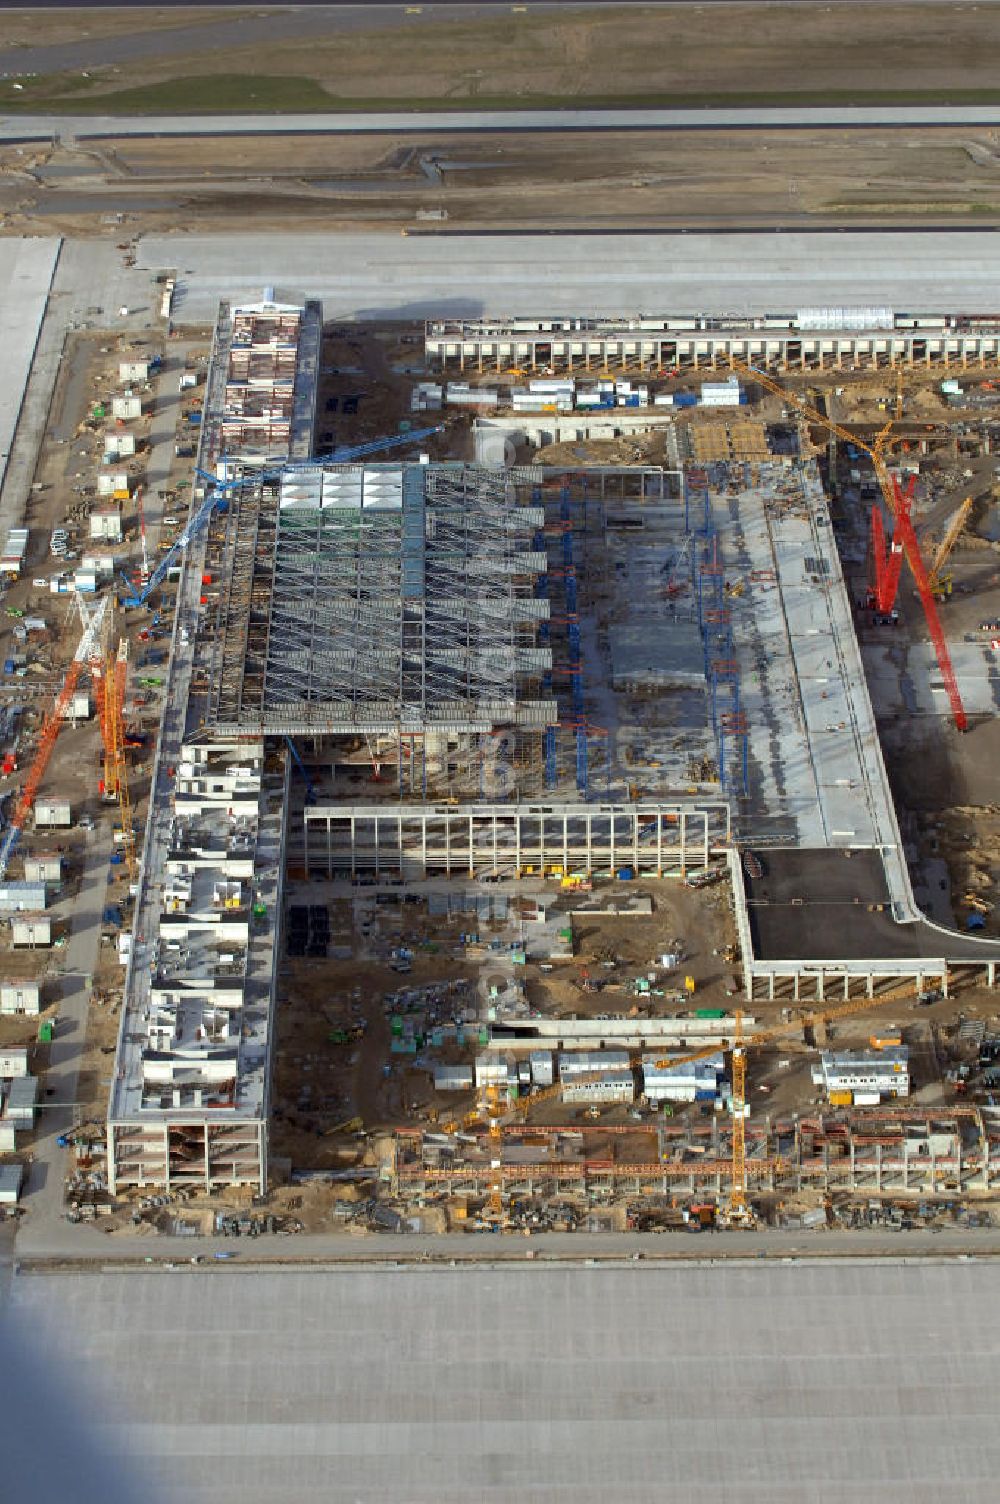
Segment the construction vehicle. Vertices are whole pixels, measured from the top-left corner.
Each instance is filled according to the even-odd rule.
[[[901,545],[915,582],[944,683],[956,729],[965,732],[968,723],[950,654],[938,614],[936,601],[898,479],[890,474],[884,456],[892,426],[891,419],[869,443],[824,415],[794,392],[784,387],[768,374],[730,354],[726,357],[733,370],[775,394],[794,407],[807,421],[818,424],[869,457],[888,512],[895,520],[895,537]]]
[[[0,881],[6,874],[10,860],[32,808],[49,762],[65,715],[84,667],[89,660],[101,633],[108,602],[106,597],[89,617],[79,595],[77,602],[84,624],[84,630],[64,680],[51,709],[42,726],[37,750],[0,846]]]
[[[928,574],[928,583],[935,599],[940,602],[949,599],[952,593],[953,581],[951,574],[943,573],[944,568],[965,527],[974,504],[972,496],[965,498],[955,513],[936,552]]]
[[[364,1120],[359,1116],[354,1116],[336,1124],[325,1130],[324,1136],[330,1136],[340,1133],[364,1132]]]

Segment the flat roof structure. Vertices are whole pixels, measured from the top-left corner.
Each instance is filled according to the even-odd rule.
[[[825,306],[767,315],[716,312],[712,314],[628,314],[615,317],[431,319],[425,323],[425,357],[429,368],[447,372],[504,372],[514,367],[534,371],[586,374],[612,368],[654,373],[664,369],[686,372],[729,372],[729,355],[756,366],[788,370],[849,371],[907,366],[972,369],[995,365],[1000,352],[1000,317],[937,313],[897,314],[890,308],[873,306]]]
[[[252,478],[233,498],[220,572],[223,583],[213,630],[204,721],[215,736],[454,732],[487,732],[500,724],[542,729],[559,720],[555,699],[540,688],[543,675],[552,667],[552,650],[538,639],[551,610],[536,586],[546,567],[543,508],[530,502],[534,472],[451,464],[415,464],[321,465],[289,469],[279,478]]]

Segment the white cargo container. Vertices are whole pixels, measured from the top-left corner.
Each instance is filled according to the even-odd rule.
[[[119,380],[124,383],[139,382],[147,382],[149,375],[149,367],[148,362],[135,360],[119,362]]]
[[[142,413],[142,406],[141,399],[137,396],[131,394],[123,396],[112,397],[112,415],[115,419],[128,420],[139,418]]]
[[[554,1079],[553,1054],[548,1050],[537,1050],[530,1052],[529,1059],[532,1081],[536,1087],[543,1087],[552,1086]]]
[[[75,592],[83,594],[91,594],[96,593],[98,586],[98,576],[92,571],[80,570],[74,573],[72,587]]]
[[[97,479],[98,494],[102,496],[128,495],[130,487],[130,479],[127,471],[119,470],[99,473]]]
[[[635,1085],[631,1071],[608,1071],[596,1079],[582,1078],[571,1078],[562,1082],[562,1097],[564,1102],[574,1104],[612,1104],[633,1102],[635,1095]]]
[[[517,1066],[514,1056],[508,1053],[485,1052],[477,1056],[475,1062],[475,1083],[477,1087],[490,1086],[505,1087],[509,1084],[517,1082]]]
[[[12,921],[11,927],[12,945],[18,948],[47,948],[52,944],[51,923],[47,916],[17,916]]]
[[[58,883],[62,881],[62,857],[57,854],[42,854],[24,857],[24,876],[26,881],[33,882]]]
[[[23,1175],[23,1167],[18,1163],[0,1166],[0,1205],[16,1205],[19,1199]]]
[[[74,724],[91,719],[93,711],[89,693],[79,691],[74,693],[64,708],[63,713],[63,719]]]
[[[739,406],[741,401],[741,391],[738,380],[734,379],[721,383],[704,383],[701,387],[701,405],[716,407],[728,407]]]
[[[16,883],[0,883],[0,912],[8,913],[17,912],[34,912],[46,908],[46,892],[44,882],[26,881]]]
[[[85,573],[93,573],[99,581],[107,581],[114,577],[118,562],[114,554],[102,551],[87,553],[81,558],[80,570]]]
[[[0,561],[0,573],[13,578],[19,577],[22,571],[28,545],[28,530],[23,528],[9,530]]]
[[[449,405],[488,406],[497,406],[499,398],[498,390],[489,388],[473,388],[465,384],[449,383],[446,388],[445,393],[446,400]]]
[[[11,1081],[5,1094],[4,1109],[4,1121],[16,1130],[29,1130],[34,1127],[37,1113],[38,1083],[37,1078],[26,1076]]]

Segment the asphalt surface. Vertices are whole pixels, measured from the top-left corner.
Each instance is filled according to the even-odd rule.
[[[4,332],[4,362],[0,385],[0,483],[2,487],[22,410],[36,348],[46,309],[50,285],[58,260],[59,242],[54,240],[7,239],[0,241],[0,319]],[[0,509],[0,528],[5,519]]]
[[[368,1],[368,5],[297,5],[269,15],[245,5],[241,16],[191,25],[130,32],[88,40],[0,50],[0,76],[55,74],[95,67],[217,52],[221,68],[229,48],[319,40],[358,31],[372,32],[404,25],[426,24],[427,18],[472,21],[489,13],[491,4],[449,7],[450,17],[441,17],[436,5],[420,17],[406,15],[404,5]],[[551,10],[551,6],[532,6],[532,10]]]
[[[925,959],[986,964],[989,960],[1000,961],[1000,943],[944,929],[927,921],[900,923],[894,921],[882,859],[878,850],[836,849],[823,850],[771,850],[762,856],[764,872],[760,879],[744,877],[755,957],[761,961],[796,960]]]
[[[692,130],[881,129],[920,127],[992,127],[1000,124],[1000,105],[953,105],[773,107],[682,109],[588,109],[428,112],[411,111],[304,114],[254,114],[101,116],[95,115],[0,115],[0,139],[15,142],[51,139],[53,135],[80,140],[134,136],[358,134],[457,133]]]

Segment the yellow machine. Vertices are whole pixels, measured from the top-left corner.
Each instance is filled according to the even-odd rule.
[[[972,497],[967,497],[954,514],[936,553],[929,571],[929,584],[936,600],[947,600],[952,594],[952,575],[941,573],[965,527],[974,504]]]

